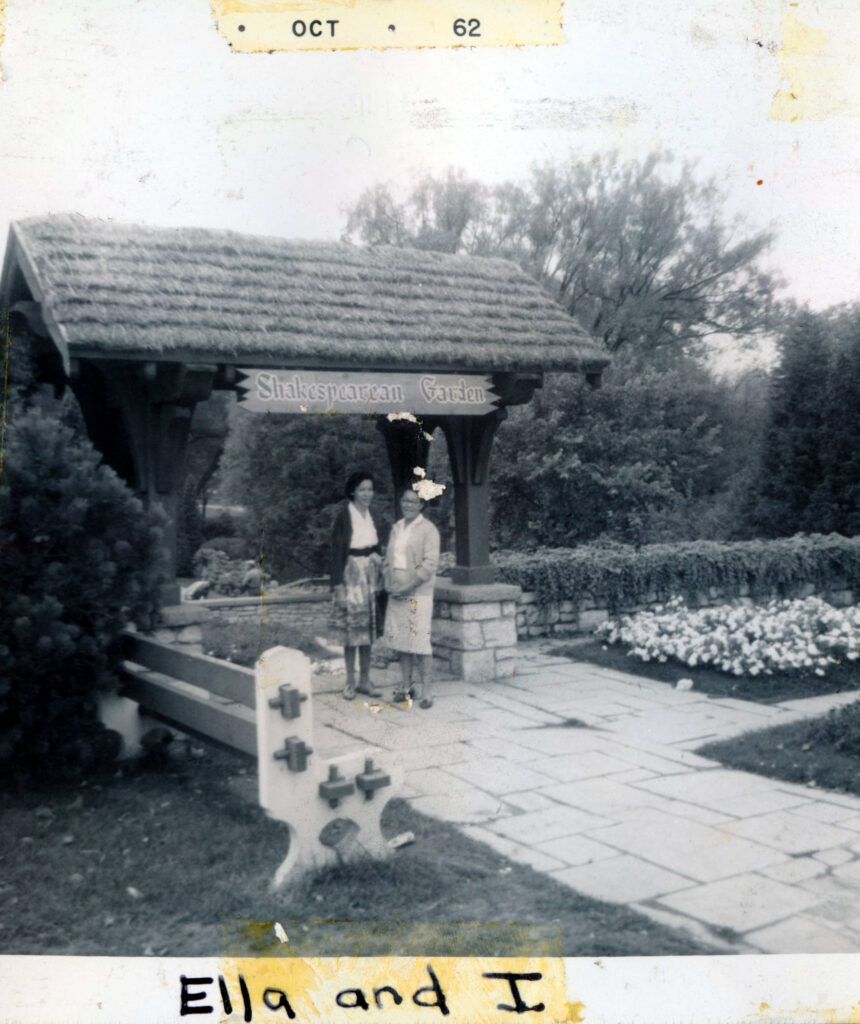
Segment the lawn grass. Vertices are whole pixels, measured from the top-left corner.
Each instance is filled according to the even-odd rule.
[[[766,704],[832,693],[860,690],[860,660],[833,666],[824,677],[817,676],[812,672],[778,673],[756,676],[736,676],[707,667],[691,667],[671,658],[664,663],[654,661],[646,662],[627,654],[628,648],[621,644],[610,645],[595,640],[580,644],[557,644],[548,653],[594,664],[602,667],[634,674],[675,685],[679,679],[688,678],[693,680],[695,691],[715,697],[731,697]]]
[[[419,815],[403,801],[391,801],[384,817],[387,833],[415,832],[416,842],[399,850],[385,863],[329,867],[280,894],[270,895],[267,885],[287,849],[287,829],[234,792],[237,784],[254,791],[253,763],[235,755],[204,747],[172,757],[158,768],[139,768],[83,784],[59,784],[37,791],[0,790],[0,953],[158,955],[284,954],[270,923],[281,922],[290,937],[290,951],[301,954],[514,955],[526,952],[573,956],[702,954],[715,951],[626,908],[586,898],[525,866],[515,864],[444,823]]]
[[[729,767],[752,772],[770,777],[860,796],[860,700],[812,720],[779,726],[744,734],[734,739],[709,743],[696,751],[701,755],[720,762]]]

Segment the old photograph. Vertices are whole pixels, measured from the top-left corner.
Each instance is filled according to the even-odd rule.
[[[630,957],[860,953],[860,143],[859,11],[845,3],[772,0],[564,3],[547,45],[486,43],[504,4],[462,8],[444,44],[407,45],[409,3],[393,5],[379,44],[335,47],[334,24],[308,4],[290,31],[319,50],[259,43],[253,7],[191,0],[9,0],[0,11],[0,310],[5,382],[0,499],[3,612],[0,621],[0,954],[143,957],[292,955]],[[223,986],[210,992],[227,1019],[241,1002]],[[444,977],[420,981],[438,1009]]]

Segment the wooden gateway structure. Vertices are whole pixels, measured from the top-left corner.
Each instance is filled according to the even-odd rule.
[[[314,412],[320,408],[379,414],[396,486],[410,480],[413,466],[426,464],[426,433],[441,427],[447,439],[455,490],[456,562],[451,600],[477,601],[493,582],[488,539],[488,469],[493,436],[509,405],[527,403],[546,371],[578,371],[597,383],[607,355],[537,283],[510,261],[394,248],[364,249],[341,243],[288,241],[206,229],[166,229],[124,225],[67,214],[24,219],[11,224],[0,286],[0,305],[9,311],[13,335],[27,332],[34,343],[43,380],[70,384],[80,402],[89,435],[106,460],[148,504],[162,506],[174,522],[187,436],[194,407],[215,389],[238,389],[249,405],[276,411]],[[418,416],[423,430],[398,415],[404,412]]]

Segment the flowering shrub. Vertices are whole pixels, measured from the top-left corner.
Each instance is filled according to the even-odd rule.
[[[819,598],[772,601],[764,606],[742,606],[724,605],[696,610],[689,609],[682,598],[674,597],[664,606],[611,620],[601,625],[595,633],[609,643],[623,643],[630,646],[629,654],[642,660],[665,662],[671,657],[689,666],[709,666],[737,676],[811,670],[818,676],[824,675],[828,667],[843,660],[854,661],[860,657],[860,606],[838,609]]]

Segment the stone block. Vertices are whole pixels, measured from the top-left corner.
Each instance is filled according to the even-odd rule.
[[[847,589],[843,590],[830,591],[826,596],[827,601],[836,607],[846,607],[852,605],[854,601],[853,591]]]
[[[507,647],[516,643],[516,630],[512,620],[499,618],[481,623],[481,628],[485,647]]]
[[[508,661],[518,661],[518,649],[514,644],[513,646],[503,647],[498,647],[494,649],[497,666]]]
[[[518,615],[517,603],[513,601],[503,601],[501,604],[501,613],[503,617],[513,617]]]
[[[594,608],[594,609],[581,611],[579,617],[578,625],[581,630],[590,631],[609,619],[609,612],[605,609]]]
[[[434,607],[434,617],[444,619],[451,619],[451,607],[449,603],[444,601],[436,601]]]
[[[546,625],[534,624],[528,627],[528,635],[531,637],[535,637],[544,636],[546,633]]]
[[[544,619],[547,623],[552,624],[559,621],[560,611],[557,603],[552,602],[544,606]]]
[[[480,621],[499,618],[501,614],[501,602],[486,602],[488,603],[451,605],[451,619],[462,621]]]
[[[171,605],[162,607],[160,611],[160,625],[177,628],[198,624],[208,620],[212,614],[209,608],[202,606],[198,603],[188,604]]]
[[[537,602],[537,594],[533,592],[523,592],[519,600],[518,604],[524,605],[533,604]]]
[[[570,600],[562,600],[559,604],[559,611],[563,614],[568,613],[572,613],[576,611],[576,606],[574,602]]]
[[[202,629],[199,625],[190,625],[178,631],[176,635],[176,642],[180,644],[197,644],[202,643],[203,638]]]
[[[451,650],[451,671],[464,681],[469,682],[486,681],[496,679],[496,671],[495,652],[491,650]]]
[[[437,620],[433,622],[432,631],[432,640],[434,645],[439,645],[458,650],[480,650],[484,645],[481,623],[457,621],[452,620]]]
[[[526,610],[526,622],[531,625],[540,621],[543,621],[543,609],[538,605],[530,605]]]
[[[566,623],[572,623],[576,621],[578,617],[576,613],[572,611],[561,611],[559,615],[559,622],[563,624]]]
[[[174,643],[176,634],[174,630],[165,628],[155,630],[151,637],[156,641],[160,643],[170,644]]]

